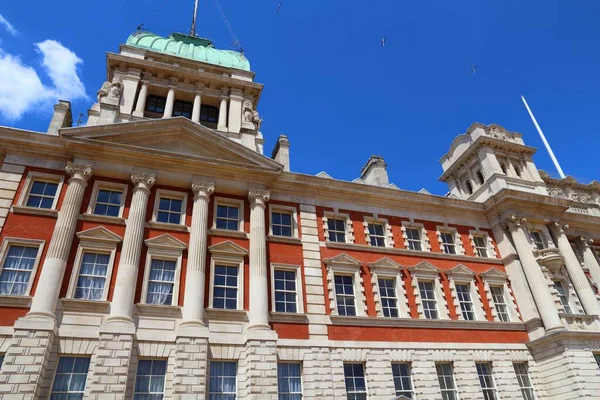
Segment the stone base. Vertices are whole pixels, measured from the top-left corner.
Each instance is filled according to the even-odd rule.
[[[277,387],[277,357],[276,340],[268,339],[249,339],[246,343],[245,347],[240,356],[238,367],[239,380],[238,383],[238,389],[239,399],[254,400],[278,400]]]
[[[176,341],[175,362],[175,368],[173,380],[173,392],[174,398],[183,400],[187,399],[192,400],[204,400],[207,388],[208,348],[208,337],[177,337]]]

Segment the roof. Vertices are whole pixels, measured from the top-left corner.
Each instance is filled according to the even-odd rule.
[[[144,30],[137,30],[128,37],[126,44],[135,47],[149,50],[164,54],[171,55],[210,64],[247,71],[250,71],[250,64],[243,54],[237,51],[216,49],[210,40],[194,36],[178,33],[173,33],[167,37],[163,37]]]

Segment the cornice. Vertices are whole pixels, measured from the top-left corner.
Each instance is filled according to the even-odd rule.
[[[526,217],[529,221],[534,222],[548,223],[550,221],[563,218],[565,212],[570,206],[570,201],[565,199],[553,198],[543,194],[525,192],[512,189],[503,189],[498,193],[489,198],[483,203],[485,210],[485,214],[490,222],[495,221],[499,222],[515,213]]]
[[[600,341],[600,331],[573,331],[565,329],[561,329],[548,333],[542,337],[534,340],[527,343],[528,348],[532,349],[532,350],[540,346],[543,346],[553,342],[558,342],[564,340],[577,340]]]
[[[444,329],[452,330],[457,329],[463,330],[467,329],[472,330],[501,331],[519,331],[526,332],[525,325],[521,322],[478,321],[450,320],[435,320],[425,319],[405,318],[365,317],[354,317],[334,315],[329,315],[332,325],[355,326],[380,327],[405,328]]]

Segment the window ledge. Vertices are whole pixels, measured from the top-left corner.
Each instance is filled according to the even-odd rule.
[[[110,302],[107,301],[87,300],[68,298],[63,298],[61,300],[64,311],[75,312],[105,313],[109,313],[109,308]]]
[[[476,321],[450,320],[435,320],[404,318],[395,318],[360,316],[361,317],[330,315],[330,319],[333,325],[362,326],[393,327],[420,328],[445,329],[459,329],[482,330],[511,331],[526,331],[525,325],[521,322]]]
[[[473,256],[457,255],[425,251],[421,251],[404,249],[387,247],[378,247],[374,246],[357,244],[332,242],[326,241],[325,243],[326,247],[330,248],[347,250],[364,251],[388,254],[392,254],[416,256],[439,259],[452,259],[456,260],[481,263],[502,265],[503,263],[502,259],[492,258],[485,258]]]
[[[172,318],[182,318],[181,308],[180,306],[164,305],[149,304],[141,303],[137,303],[138,314],[141,316],[165,317]]]
[[[4,295],[0,295],[0,306],[9,307],[30,307],[32,296]]]
[[[227,230],[221,229],[213,228],[209,230],[209,234],[218,236],[222,236],[240,238],[247,239],[248,237],[247,233],[240,231]]]
[[[243,310],[230,310],[224,309],[206,308],[206,314],[208,319],[218,320],[233,321],[248,321],[247,311]]]
[[[306,314],[295,313],[270,312],[270,321],[280,323],[310,323]]]
[[[295,237],[288,237],[272,235],[268,235],[268,240],[272,242],[277,242],[293,244],[297,244],[301,245],[303,241],[299,238]]]
[[[151,221],[148,223],[150,227],[158,229],[167,230],[173,231],[188,232],[188,228],[186,225],[176,224],[165,223],[161,222]]]
[[[15,205],[11,208],[14,213],[27,214],[39,215],[52,217],[56,218],[58,215],[58,210],[54,209],[47,209],[31,207]]]
[[[87,221],[100,222],[105,223],[109,223],[121,225],[126,225],[126,221],[124,218],[120,217],[105,216],[92,214],[86,214],[88,213],[80,215],[80,219]]]

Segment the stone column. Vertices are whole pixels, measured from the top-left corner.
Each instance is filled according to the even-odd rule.
[[[166,100],[165,108],[164,113],[162,118],[168,118],[172,117],[175,98],[175,91],[176,87],[172,85],[170,85]]]
[[[200,123],[201,102],[201,97],[202,93],[200,91],[196,91],[193,104],[192,117],[191,119],[193,122]]]
[[[265,190],[249,189],[250,211],[250,249],[249,253],[250,271],[250,292],[249,329],[270,329],[269,320],[268,294],[266,244],[265,213],[266,203],[270,198],[270,192]]]
[[[520,260],[528,283],[535,302],[547,332],[562,329],[564,328],[561,321],[552,296],[548,287],[543,273],[533,254],[531,246],[528,242],[527,237],[522,225],[527,222],[524,217],[520,219],[513,215],[508,222],[508,226],[512,239]]]
[[[221,99],[219,113],[217,129],[219,131],[226,132],[227,130],[227,104],[228,98],[224,95]]]
[[[143,240],[144,228],[148,199],[150,194],[150,190],[155,182],[155,175],[138,172],[132,172],[131,176],[131,180],[134,185],[132,200],[123,242],[121,254],[111,307],[110,315],[107,321],[123,321],[132,322],[133,304],[137,279],[140,256]]]
[[[563,226],[557,222],[549,224],[549,228],[558,247],[565,260],[565,265],[571,281],[587,315],[596,315],[600,316],[600,306],[579,261],[576,256],[566,235],[563,230],[568,228],[568,224]]]
[[[142,83],[138,97],[135,110],[132,115],[139,117],[143,117],[144,115],[145,108],[148,92],[149,81],[143,80]]]
[[[65,170],[71,177],[68,182],[68,188],[56,221],[52,237],[50,241],[46,257],[41,270],[39,281],[28,316],[41,316],[54,319],[56,306],[66,267],[74,235],[84,193],[88,181],[92,174],[92,166],[78,165],[68,162]]]
[[[243,91],[238,89],[231,89],[229,104],[228,129],[229,132],[238,133],[240,132],[242,121],[242,113]]]
[[[585,264],[589,271],[592,278],[596,285],[600,288],[600,265],[593,251],[590,246],[594,241],[581,236],[576,240],[576,244],[578,248],[582,255]]]
[[[183,320],[182,324],[191,324],[204,325],[203,319],[204,314],[205,271],[207,244],[208,214],[210,197],[214,190],[214,184],[206,182],[194,181],[192,184],[192,189],[195,195],[193,205],[191,229],[189,247],[183,311]]]

